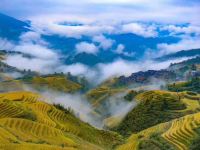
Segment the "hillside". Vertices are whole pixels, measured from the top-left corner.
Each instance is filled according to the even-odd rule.
[[[32,88],[38,91],[49,90],[53,90],[58,92],[71,93],[79,91],[84,90],[84,85],[82,85],[67,78],[67,76],[59,74],[58,75],[52,74],[54,75],[36,76],[27,76],[26,78],[26,76],[22,78],[7,80],[0,83],[0,90],[3,92],[10,91],[14,91],[25,90],[27,86],[27,88]]]
[[[93,150],[95,149],[99,150],[104,149],[110,149],[117,145],[121,143],[122,139],[119,135],[115,133],[98,130],[86,123],[84,123],[74,116],[69,110],[65,109],[61,109],[55,105],[48,104],[40,100],[44,99],[40,95],[28,92],[14,92],[8,93],[0,94],[0,131],[0,148],[3,149],[42,149],[40,150],[49,149],[55,150],[62,149],[81,149],[85,150],[85,148]]]
[[[200,125],[200,113],[196,113],[194,114],[185,116],[181,118],[177,119],[151,127],[136,134],[132,134],[124,145],[118,147],[117,150],[148,150],[152,149],[159,150],[189,150],[187,149],[194,150],[198,150],[199,148],[199,143],[200,131],[199,133]]]
[[[64,92],[73,92],[78,91],[84,88],[82,86],[81,84],[71,80],[66,76],[61,74],[53,74],[55,75],[50,75],[40,76],[30,77],[19,79],[20,82],[21,80],[24,84],[32,86],[37,89],[40,90],[45,89],[45,88],[57,91]]]
[[[155,70],[141,71],[133,73],[129,76],[122,76],[109,79],[99,85],[96,89],[103,87],[104,89],[104,87],[112,89],[127,88],[139,88],[145,86],[149,86],[151,87],[153,85],[159,88],[164,84],[166,83],[170,83],[180,81],[187,80],[197,76],[200,76],[200,71],[199,67],[200,61],[200,57],[197,57],[190,59],[177,63],[172,63],[168,68],[159,70]]]
[[[191,50],[184,50],[174,53],[162,56],[163,57],[156,58],[157,61],[164,61],[174,59],[186,57],[193,57],[200,56],[200,49],[193,49]]]
[[[188,150],[186,149],[196,150],[195,147],[198,147],[198,142],[200,135],[198,131],[200,126],[198,122],[200,107],[199,103],[200,95],[197,93],[199,89],[199,78],[195,78],[184,82],[178,82],[167,85],[169,91],[159,90],[155,90],[149,91],[143,82],[135,87],[121,86],[112,86],[117,82],[119,78],[115,78],[107,81],[95,88],[89,90],[85,90],[88,85],[84,79],[68,74],[58,73],[46,75],[26,76],[14,79],[7,77],[6,74],[2,73],[4,80],[0,82],[0,88],[1,92],[12,91],[22,91],[20,92],[0,93],[0,144],[0,149],[24,149],[28,150],[35,149],[57,149],[104,150],[118,149],[121,150],[146,150],[150,149],[161,150]],[[99,130],[84,122],[77,118],[70,108],[65,108],[61,105],[54,105],[45,103],[46,99],[38,94],[24,91],[27,86],[33,88],[37,91],[42,91],[46,89],[59,92],[69,93],[80,92],[87,97],[92,109],[91,113],[95,119],[92,121],[102,121],[106,130]],[[146,81],[150,79],[149,74],[153,77],[160,77],[171,80],[171,78],[167,77],[168,71],[151,71],[135,73],[133,82],[137,79],[140,82],[139,75],[148,77]],[[113,115],[110,110],[112,105],[118,105],[117,109],[124,111],[124,107],[121,103],[131,104],[135,103],[134,108],[130,107],[130,112],[125,113],[123,117],[119,114]],[[198,65],[195,66],[191,64],[192,70],[198,71]],[[128,81],[125,85],[129,85]],[[128,140],[124,143],[124,139]]]
[[[191,67],[191,66],[200,64],[200,57],[199,56],[197,57],[183,61],[178,63],[174,63],[169,66],[169,70],[180,70],[181,69],[182,71],[182,68],[187,67]]]
[[[10,55],[20,55],[27,58],[30,58],[31,56],[20,52],[16,52],[3,50],[0,49],[0,73],[4,74],[9,77],[11,78],[9,79],[11,79],[24,76],[34,76],[39,75],[39,73],[34,71],[28,70],[22,70],[15,67],[9,65],[5,62],[4,62],[6,58]],[[4,79],[5,78],[0,77],[0,81],[4,81]],[[6,81],[7,79],[7,78],[5,79]]]
[[[168,86],[168,90],[173,91],[179,91],[177,92],[184,91],[188,91],[200,93],[200,78],[193,78],[193,79],[189,81],[181,82],[170,84]]]
[[[127,136],[131,134],[132,133],[136,133],[143,130],[160,123],[166,122],[176,118],[178,118],[188,114],[194,113],[199,110],[199,104],[196,97],[200,97],[199,95],[194,96],[189,93],[181,93],[162,91],[148,91],[137,95],[135,98],[138,102],[138,105],[132,109],[117,127],[113,128],[113,130],[117,131],[123,135]]]
[[[108,150],[117,148],[117,150],[148,150],[149,148],[159,150],[177,150],[175,149],[186,150],[189,146],[191,150],[196,150],[194,146],[198,146],[197,138],[199,134],[198,129],[200,128],[199,115],[200,106],[197,97],[200,98],[200,95],[195,95],[190,92],[179,92],[181,93],[162,91],[148,91],[136,95],[135,98],[138,102],[138,104],[123,120],[115,122],[119,125],[113,129],[126,137],[130,135],[126,143],[122,144],[124,138],[116,133],[108,131],[99,130],[79,120],[70,109],[66,109],[60,105],[53,105],[42,102],[46,99],[35,93],[27,92],[13,92],[0,94],[0,131],[1,129],[0,138],[0,148],[5,149],[50,149],[54,150],[63,149],[78,149],[83,150],[87,149],[96,150]]]

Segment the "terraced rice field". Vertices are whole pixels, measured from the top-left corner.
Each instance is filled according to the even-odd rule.
[[[151,135],[154,133],[159,133],[164,131],[168,129],[170,125],[170,123],[164,123],[157,125],[142,131],[136,134],[132,134],[128,139],[126,143],[127,144],[122,145],[117,148],[117,150],[137,150],[138,148],[138,146],[141,140],[148,139],[150,136]]]
[[[9,150],[25,150],[30,149],[53,150],[65,150],[84,149],[87,147],[88,150],[101,150],[105,146],[111,146],[109,138],[111,138],[117,141],[119,140],[116,135],[109,133],[106,134],[102,131],[94,128],[87,124],[82,122],[69,112],[65,112],[56,108],[55,106],[46,103],[42,101],[43,97],[33,93],[27,92],[14,92],[10,93],[0,94],[0,149]]]
[[[104,100],[108,99],[109,97],[119,93],[124,92],[127,90],[125,89],[113,89],[106,87],[100,87],[96,89],[94,89],[92,90],[87,93],[87,96],[89,100],[92,104],[92,105],[95,109],[97,107],[104,102]]]
[[[186,116],[182,118],[174,120],[169,130],[163,134],[162,135],[166,140],[177,147],[177,149],[182,150],[187,150],[189,145],[190,145],[191,140],[194,139],[195,135],[196,137],[197,135],[194,130],[200,127],[200,113],[196,113],[198,114],[190,115]]]
[[[51,77],[35,77],[29,81],[25,81],[25,83],[31,84],[37,88],[40,88],[41,86],[55,90],[66,92],[71,92],[80,90],[83,87],[79,84],[69,80],[65,77],[61,76],[53,76]]]
[[[196,134],[195,129],[200,128],[200,113],[195,113],[197,114],[188,115],[184,117],[182,117],[178,119],[173,120],[169,122],[163,123],[147,129],[136,134],[132,134],[124,145],[118,147],[118,150],[137,150],[139,145],[140,141],[147,139],[149,139],[152,134],[156,133],[160,133],[160,136],[164,138],[167,142],[174,146],[177,150],[188,150],[192,140],[197,136],[197,132]]]

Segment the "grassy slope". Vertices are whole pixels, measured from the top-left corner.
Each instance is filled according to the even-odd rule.
[[[89,100],[92,104],[93,107],[98,107],[98,105],[100,105],[105,100],[111,96],[115,94],[120,93],[125,91],[125,89],[114,89],[104,86],[100,87],[99,87],[95,89],[90,90],[87,94],[87,96]]]
[[[4,73],[0,73],[0,81],[6,81],[14,79],[8,75]]]
[[[127,136],[133,133],[135,133],[143,130],[160,123],[169,121],[173,119],[181,117],[187,114],[193,113],[197,112],[199,108],[199,104],[196,98],[189,96],[185,92],[181,93],[162,91],[149,91],[140,94],[136,96],[137,101],[138,100],[139,104],[130,112],[128,114],[124,119],[119,125],[119,126],[113,129],[117,131],[123,135]]]
[[[64,76],[50,76],[48,77],[34,77],[30,79],[23,80],[23,82],[27,83],[28,84],[32,84],[34,87],[39,88],[41,87],[39,86],[43,86],[53,90],[55,90],[63,92],[72,92],[80,90],[82,88],[81,85],[72,81],[71,81]]]
[[[136,134],[133,134],[128,138],[127,143],[118,147],[118,150],[148,150],[152,149],[157,150],[176,150],[174,149],[183,150],[188,150],[190,146],[191,147],[194,147],[193,142],[198,136],[198,134],[197,130],[200,129],[200,113],[194,113],[196,114],[187,115],[178,119],[175,119],[171,121],[164,123],[162,123],[142,131]],[[197,142],[195,146],[197,146],[199,142]]]
[[[59,76],[55,75],[56,76],[42,77],[36,76],[38,77],[23,78],[19,80],[11,80],[5,81],[0,83],[0,90],[3,91],[14,91],[23,90],[24,86],[22,85],[27,85],[33,87],[38,90],[49,89],[62,92],[73,92],[78,91],[82,89],[82,86],[79,84],[70,80],[63,76]]]
[[[98,130],[83,122],[78,119],[71,114],[58,109],[52,105],[51,105],[38,100],[43,99],[39,95],[27,92],[16,92],[10,93],[0,94],[0,145],[0,149],[50,149],[54,150],[61,149],[87,149],[91,150],[106,149],[111,149],[117,145],[121,142],[121,137],[115,133]]]
[[[168,85],[168,90],[173,91],[191,91],[200,93],[200,78],[196,78],[194,79],[190,80],[192,81],[181,82],[175,83]]]

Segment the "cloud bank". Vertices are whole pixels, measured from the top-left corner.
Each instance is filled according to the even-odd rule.
[[[98,48],[92,43],[83,42],[79,43],[76,45],[76,49],[77,53],[83,53],[83,52],[91,54],[96,54],[98,52]]]

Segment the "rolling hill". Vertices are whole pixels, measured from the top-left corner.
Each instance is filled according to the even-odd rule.
[[[89,149],[93,150],[110,149],[114,147],[122,142],[122,138],[116,133],[114,133],[96,129],[88,124],[81,121],[72,114],[69,110],[65,109],[64,110],[59,107],[55,105],[48,104],[42,101],[43,97],[37,94],[28,92],[13,92],[9,93],[0,94],[0,131],[0,149],[42,149],[40,150],[48,149],[62,150],[69,149]]]
[[[190,50],[184,50],[174,53],[166,55],[163,56],[155,59],[155,60],[160,61],[164,61],[174,59],[186,57],[193,57],[200,56],[200,49],[194,49]]]
[[[13,91],[26,90],[26,87],[29,87],[34,89],[38,91],[49,90],[51,90],[59,92],[70,93],[84,91],[85,85],[76,81],[74,81],[70,79],[65,75],[61,74],[51,74],[53,75],[35,76],[26,76],[21,78],[8,80],[4,81],[0,83],[0,90],[3,92],[9,91]]]
[[[199,131],[200,125],[200,113],[196,113],[191,115],[187,115],[178,119],[175,119],[171,121],[164,123],[162,123],[142,131],[136,134],[132,134],[124,145],[118,147],[117,150],[147,150],[151,149],[160,150],[186,150],[190,149],[191,150],[195,150],[199,149],[199,145],[198,145],[200,135]]]
[[[112,88],[108,86],[117,79],[110,80],[104,84],[83,94],[87,94],[88,99],[92,106],[96,117],[102,117],[102,121],[105,121],[105,130],[100,130],[93,127],[87,123],[82,122],[73,112],[70,108],[65,108],[61,105],[55,104],[49,104],[43,101],[46,98],[35,93],[23,91],[14,92],[4,93],[0,94],[0,149],[22,149],[26,150],[37,149],[57,150],[72,149],[83,150],[87,149],[96,150],[111,150],[115,149],[120,150],[182,150],[196,150],[200,135],[199,130],[200,126],[199,119],[200,104],[199,103],[200,95],[196,93],[198,88],[198,79],[195,79],[181,84],[175,83],[176,86],[181,88],[179,92],[168,89],[172,91],[157,90],[149,91],[135,91],[128,88]],[[69,92],[75,92],[81,90],[81,85],[78,78],[68,76],[60,74],[27,77],[11,80],[1,82],[2,87],[14,88],[15,86],[20,86],[25,83],[40,90],[44,87],[54,91]],[[109,98],[120,93],[123,93],[124,98],[118,100],[131,102],[134,101],[138,104],[124,117],[116,116],[110,116],[101,112],[105,112],[109,108],[104,105]],[[168,86],[174,86],[174,85],[174,84]]]
[[[173,119],[181,117],[188,114],[194,113],[199,110],[199,103],[197,97],[199,98],[199,95],[193,96],[189,94],[191,93],[180,93],[164,91],[148,91],[137,95],[135,98],[138,102],[138,105],[131,110],[124,119],[118,126],[113,129],[126,136],[131,134],[132,133],[136,133],[155,125],[161,123],[169,121]]]
[[[173,91],[179,91],[177,92],[184,91],[188,91],[200,93],[200,78],[193,78],[193,79],[189,81],[181,82],[170,84],[168,86],[168,90]]]

